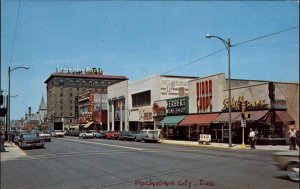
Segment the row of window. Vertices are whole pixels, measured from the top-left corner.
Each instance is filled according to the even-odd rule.
[[[100,81],[96,80],[90,80],[74,79],[57,79],[53,81],[54,83],[52,84],[57,84],[62,85],[66,84],[75,85],[83,85],[87,84],[92,85],[96,85],[107,86],[117,83],[117,81],[108,81],[104,80]]]

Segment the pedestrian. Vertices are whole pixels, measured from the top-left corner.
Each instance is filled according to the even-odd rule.
[[[259,134],[259,132],[257,128],[256,128],[254,132],[255,132],[255,145],[256,145],[258,140]]]
[[[163,135],[162,131],[163,133],[162,129],[159,133],[159,139],[161,142],[162,144],[163,140]]]
[[[297,150],[296,147],[296,130],[295,132],[294,127],[290,127],[292,128],[288,131],[289,138],[289,142],[290,150]]]
[[[250,128],[249,139],[251,147],[251,149],[255,149],[255,132],[251,129],[253,128]]]

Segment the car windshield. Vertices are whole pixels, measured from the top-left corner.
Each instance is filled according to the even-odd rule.
[[[149,131],[149,134],[158,134],[158,131]]]
[[[37,137],[37,134],[33,133],[29,133],[31,134],[23,134],[23,138],[26,139],[32,139]]]

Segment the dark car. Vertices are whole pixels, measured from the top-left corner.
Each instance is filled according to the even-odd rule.
[[[116,131],[109,131],[105,133],[105,138],[108,139],[118,139],[118,137],[119,133]]]
[[[129,140],[135,140],[135,134],[134,136],[135,133],[131,131],[121,131],[119,134],[118,139],[121,140],[126,140],[124,141]]]
[[[43,148],[45,143],[45,141],[39,137],[37,133],[21,133],[18,140],[18,145],[23,149],[29,147],[39,147]]]
[[[101,139],[105,138],[105,133],[101,132],[93,132],[94,136],[94,138],[103,138]]]

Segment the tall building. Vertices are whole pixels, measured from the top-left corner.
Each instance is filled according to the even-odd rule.
[[[64,124],[63,128],[71,128],[69,127],[77,125],[78,119],[78,97],[82,94],[90,92],[92,93],[107,94],[107,87],[114,84],[129,79],[124,76],[118,76],[104,75],[100,68],[85,69],[71,68],[57,68],[56,72],[50,75],[50,77],[45,81],[47,90],[47,118],[49,129],[56,124]]]

